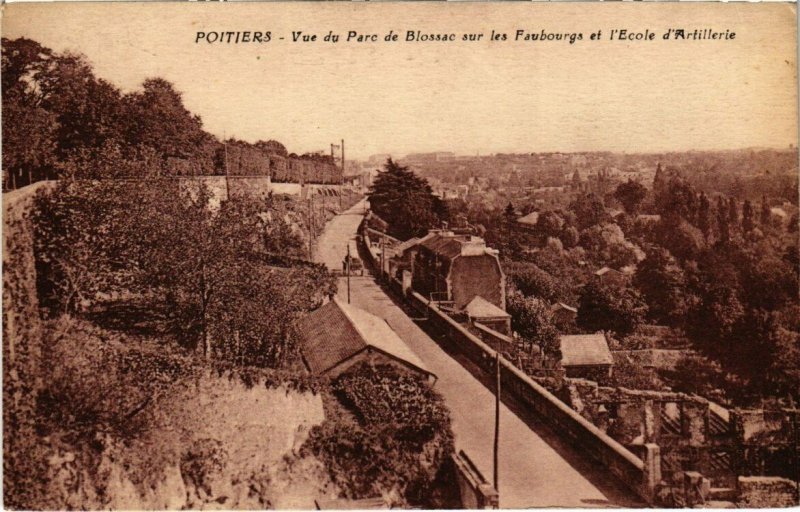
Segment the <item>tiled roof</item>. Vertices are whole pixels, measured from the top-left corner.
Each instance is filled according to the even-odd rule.
[[[551,308],[551,310],[556,311],[554,310],[562,309],[575,313],[577,313],[577,309],[562,302],[556,302]]]
[[[561,365],[565,367],[576,366],[586,366],[613,365],[614,360],[608,346],[605,336],[602,334],[585,334],[581,335],[564,335],[560,337],[560,341],[562,357]]]
[[[439,234],[421,242],[420,244],[433,252],[449,259],[452,259],[461,254],[461,252],[463,241],[455,236],[445,236]]]
[[[528,214],[517,219],[518,223],[529,225],[533,225],[537,224],[538,220],[539,214],[538,212],[532,212]]]
[[[299,324],[303,344],[302,349],[305,360],[314,374],[321,374],[368,347],[373,347],[427,373],[431,373],[420,359],[392,329],[386,321],[361,309],[334,299],[302,319]]]
[[[420,242],[419,238],[414,237],[393,247],[394,254],[401,254],[403,253]]]
[[[476,296],[466,305],[465,310],[471,318],[486,318],[507,317],[511,316],[507,312],[480,296]]]

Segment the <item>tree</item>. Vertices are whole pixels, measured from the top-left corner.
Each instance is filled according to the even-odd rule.
[[[676,221],[679,219],[683,219],[691,221],[696,218],[697,214],[696,194],[694,188],[684,179],[678,177],[674,177],[669,180],[668,184],[662,193],[656,196],[656,207],[663,219]]]
[[[724,243],[730,241],[731,233],[729,222],[729,214],[724,198],[720,195],[717,200],[717,223],[719,234],[719,240]]]
[[[41,106],[41,91],[37,84],[40,75],[48,69],[53,56],[50,50],[29,39],[22,38],[14,40],[2,38],[2,118],[3,145],[2,158],[4,174],[4,189],[16,188],[50,175],[56,162],[55,153],[57,146],[57,117]]]
[[[70,180],[62,180],[53,192],[40,191],[36,199],[36,207],[33,213],[38,286],[41,305],[62,314],[76,314],[85,309],[91,302],[97,292],[112,289],[119,283],[127,281],[131,275],[120,269],[126,268],[133,273],[135,262],[129,265],[121,258],[120,247],[128,247],[131,242],[121,232],[109,233],[113,226],[118,226],[125,222],[123,201],[119,198],[134,196],[132,189],[119,182],[89,183],[80,183]]]
[[[560,234],[565,223],[563,218],[555,212],[548,210],[540,214],[537,220],[536,229],[542,239],[546,239],[549,237],[559,237]]]
[[[739,226],[739,219],[738,208],[735,197],[730,197],[728,201],[728,226],[731,233]]]
[[[595,281],[587,284],[580,293],[578,315],[576,320],[578,327],[592,332],[603,330],[609,330],[621,335],[626,335],[634,331],[637,326],[643,322],[648,310],[647,306],[637,291],[631,288],[623,288],[607,286]]]
[[[744,233],[749,233],[755,228],[753,214],[754,216],[752,205],[749,200],[745,200],[743,205],[742,216],[742,229]]]
[[[126,126],[125,139],[128,144],[149,146],[165,159],[169,158],[188,159],[198,156],[199,151],[209,139],[210,135],[203,131],[201,119],[187,110],[184,105],[181,95],[170,82],[160,78],[150,78],[144,81],[142,91],[132,93],[125,97],[126,113],[134,121]]]
[[[554,277],[534,264],[526,262],[510,262],[503,267],[508,276],[510,281],[523,296],[536,298],[551,302],[563,301],[567,300],[568,290],[565,289],[564,283]]]
[[[663,194],[666,190],[668,186],[669,179],[665,170],[664,170],[659,162],[657,165],[656,170],[654,175],[653,188],[653,195],[657,198]]]
[[[274,253],[291,255],[296,249],[297,238],[286,234],[285,227],[264,214],[267,204],[247,196],[228,200],[214,212],[208,207],[209,191],[201,184],[194,190],[188,190],[169,178],[120,182],[113,179],[93,182],[62,180],[54,193],[42,196],[36,218],[38,263],[42,294],[62,312],[79,315],[117,290],[141,299],[152,317],[157,315],[182,344],[199,350],[208,357],[228,359],[244,364],[274,367],[285,365],[296,353],[296,341],[291,326],[295,317],[318,306],[326,295],[335,292],[335,282],[325,269],[317,265],[275,260]]]
[[[642,203],[647,196],[647,190],[641,183],[635,182],[630,179],[626,182],[619,185],[614,193],[614,197],[622,204],[626,212],[631,215],[635,215],[639,210]]]
[[[52,170],[56,162],[55,150],[57,145],[56,138],[56,119],[50,112],[38,107],[30,108],[21,103],[21,98],[4,95],[2,107],[2,123],[3,143],[2,160],[5,177],[4,189],[17,188],[52,175]]]
[[[285,157],[289,156],[287,150],[283,144],[277,141],[273,140],[266,141],[256,141],[255,146],[269,153],[273,153]]]
[[[579,234],[577,229],[573,226],[566,226],[562,231],[559,236],[565,248],[569,249],[574,247],[578,244],[579,240]]]
[[[708,242],[711,235],[711,215],[710,211],[711,207],[709,200],[705,193],[701,193],[699,201],[698,219],[697,226],[701,231],[706,241]]]
[[[526,341],[538,346],[549,356],[560,360],[560,343],[557,329],[553,325],[548,305],[542,300],[531,297],[525,297],[520,294],[509,294],[507,301],[507,310],[512,318],[512,328]]]
[[[43,71],[47,69],[53,57],[53,52],[48,48],[41,46],[38,42],[25,38],[12,39],[2,38],[2,85],[2,89],[4,98],[9,95],[18,94],[29,94],[35,96],[40,92],[35,86],[35,81]]]
[[[693,288],[699,299],[697,305],[689,310],[686,323],[687,334],[696,346],[716,359],[721,360],[734,350],[736,326],[740,324],[745,314],[745,306],[740,299],[741,295],[738,273],[733,265],[719,254],[709,254],[706,261],[702,262],[703,270]]]
[[[671,325],[677,325],[684,319],[688,307],[687,286],[685,273],[678,263],[666,249],[658,246],[651,246],[646,252],[646,257],[637,267],[633,282],[642,294],[648,306],[650,316],[659,322],[664,322]]]
[[[766,227],[771,226],[771,210],[769,204],[767,200],[766,195],[762,196],[760,215],[760,222],[762,226]]]
[[[578,228],[582,230],[609,220],[609,216],[605,210],[602,200],[593,193],[590,193],[581,195],[577,198],[569,205],[569,209],[575,214]]]
[[[516,212],[512,203],[510,201],[505,208],[504,211],[504,215],[508,223],[509,222],[514,222],[516,218]]]
[[[406,166],[401,166],[389,158],[385,166],[385,170],[377,175],[368,195],[371,207],[374,212],[389,224],[389,230],[391,235],[404,240],[416,236],[422,236],[430,229],[437,225],[445,214],[445,206],[440,199],[433,195],[431,187],[425,179],[419,177]]]
[[[626,239],[620,227],[615,222],[589,227],[580,234],[580,245],[599,263],[617,268],[621,268],[636,263],[640,257],[641,250]]]
[[[686,220],[679,217],[677,218],[662,218],[655,227],[654,233],[654,237],[658,244],[670,251],[670,253],[681,260],[690,260],[695,258],[706,246],[705,240],[701,231]]]
[[[50,67],[39,76],[37,87],[41,90],[41,106],[55,115],[57,122],[58,156],[63,158],[82,148],[98,148],[110,139],[122,139],[125,126],[136,119],[126,115],[120,91],[108,82],[94,76],[92,68],[85,56],[67,53],[53,57]]]

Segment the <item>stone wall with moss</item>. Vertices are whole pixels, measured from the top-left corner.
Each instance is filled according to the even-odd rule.
[[[39,449],[35,436],[35,416],[36,398],[41,386],[40,368],[42,352],[42,334],[36,285],[36,276],[34,252],[34,232],[31,220],[31,214],[37,193],[43,193],[52,186],[52,182],[41,182],[3,195],[3,439],[4,497],[18,497],[23,500],[37,489],[39,468],[36,464],[35,452]],[[5,501],[6,507],[13,507],[20,503],[14,499]]]

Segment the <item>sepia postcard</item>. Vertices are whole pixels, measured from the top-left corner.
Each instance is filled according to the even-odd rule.
[[[800,254],[799,250],[797,8],[795,3],[434,3],[288,2],[248,3],[36,2],[2,4],[3,507],[11,510],[682,508],[779,508],[800,506]]]

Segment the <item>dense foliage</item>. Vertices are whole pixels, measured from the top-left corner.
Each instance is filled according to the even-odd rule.
[[[264,201],[245,196],[224,202],[216,211],[208,207],[209,193],[202,187],[191,194],[170,180],[76,182],[64,179],[53,192],[40,195],[36,217],[40,294],[53,311],[95,318],[125,329],[172,335],[179,344],[244,365],[279,367],[290,363],[296,356],[296,339],[292,329],[293,319],[319,305],[325,295],[335,292],[335,281],[322,266],[290,259],[304,255],[304,244],[297,234],[286,226],[272,199]]]
[[[305,447],[324,460],[332,478],[349,498],[373,497],[382,493],[400,506],[421,506],[427,508],[436,508],[434,482],[454,449],[449,414],[441,398],[423,380],[388,365],[374,367],[363,363],[331,383],[334,393],[349,412],[356,416],[355,422],[348,421],[345,414],[329,415],[323,426],[314,428]]]
[[[402,240],[426,234],[429,229],[438,226],[442,220],[446,220],[447,210],[443,202],[433,194],[430,186],[425,179],[419,177],[407,167],[399,165],[390,158],[385,165],[385,170],[377,175],[369,193],[370,208],[389,225],[389,234]]]
[[[577,326],[581,332],[612,331],[627,346],[637,345],[634,332],[644,324],[659,324],[675,334],[669,338],[683,338],[702,355],[679,367],[679,373],[703,366],[715,396],[744,405],[758,404],[764,398],[797,399],[800,380],[796,363],[800,349],[800,328],[796,320],[800,306],[796,174],[796,157],[780,151],[670,154],[670,165],[657,167],[651,189],[635,180],[618,181],[613,188],[600,171],[588,182],[575,170],[571,184],[551,193],[561,202],[548,207],[540,201],[533,202],[526,189],[514,188],[510,177],[504,194],[495,194],[494,204],[475,194],[458,206],[483,233],[489,245],[500,250],[510,289],[550,304],[562,302],[578,308]],[[646,161],[652,157],[601,154],[591,155],[597,162]],[[528,312],[511,301],[508,308],[516,331]],[[605,266],[628,272],[625,276],[608,280],[593,273]],[[626,380],[657,388],[660,384],[647,375],[635,375],[633,367]],[[672,371],[667,380],[684,389],[690,386],[691,375],[681,376]],[[532,210],[539,212],[535,224],[521,225],[516,219]],[[525,154],[492,157],[501,161],[525,162]],[[499,200],[516,194],[520,201]],[[546,162],[556,156],[541,155]],[[795,191],[789,191],[793,175]]]
[[[140,89],[125,94],[112,84],[95,75],[90,63],[83,55],[55,52],[30,39],[12,39],[2,38],[3,190],[13,189],[38,181],[72,176],[91,179],[220,174],[270,176],[276,181],[340,183],[340,172],[329,155],[311,154],[301,155],[289,154],[282,144],[273,140],[250,143],[232,139],[222,142],[202,128],[202,119],[185,108],[180,92],[169,82],[161,78],[149,78],[143,82]]]
[[[547,356],[559,361],[561,356],[558,332],[553,323],[548,305],[545,301],[532,297],[527,297],[517,293],[512,293],[507,296],[507,311],[512,317],[512,327],[522,338],[527,343],[536,344]]]
[[[631,288],[604,285],[596,281],[590,283],[583,288],[579,301],[577,321],[578,326],[588,332],[595,332],[601,330],[610,330],[621,335],[626,335],[632,333],[638,325],[642,323],[647,311],[647,306],[637,291]]]

